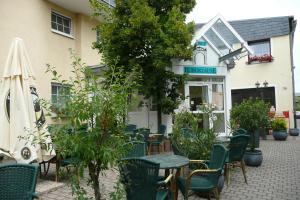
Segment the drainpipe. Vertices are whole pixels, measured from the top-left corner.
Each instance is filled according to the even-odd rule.
[[[297,128],[296,111],[295,94],[295,86],[294,73],[295,65],[294,67],[293,54],[293,50],[294,34],[297,23],[297,22],[292,16],[289,20],[290,30],[290,32],[291,30],[289,39],[290,41],[290,56],[291,64],[292,80],[293,98],[293,112],[294,124],[294,128]]]

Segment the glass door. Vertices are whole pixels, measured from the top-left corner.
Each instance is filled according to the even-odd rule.
[[[217,82],[206,82],[189,81],[185,86],[186,104],[192,113],[198,114],[200,119],[198,124],[199,128],[214,128],[217,133],[225,133],[225,113],[224,86],[223,82],[215,83]],[[204,105],[211,106],[213,110],[212,115],[210,117],[206,114],[201,111],[200,106]]]

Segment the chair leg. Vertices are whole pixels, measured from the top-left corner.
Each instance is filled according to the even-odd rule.
[[[230,182],[230,163],[226,163],[225,168],[225,176],[227,188],[229,186]]]
[[[220,195],[218,189],[216,187],[214,190],[214,195],[215,193],[216,200],[219,200],[220,199]]]
[[[241,167],[243,172],[244,180],[245,178],[245,183],[248,184],[247,181],[246,174],[245,163],[243,159],[241,162]]]
[[[151,155],[151,151],[152,145],[150,142],[148,149],[148,155]]]

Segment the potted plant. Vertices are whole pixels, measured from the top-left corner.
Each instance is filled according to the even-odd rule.
[[[262,162],[263,158],[261,150],[255,149],[259,147],[259,132],[263,131],[270,126],[270,122],[268,114],[270,106],[262,100],[249,98],[251,99],[244,100],[241,104],[233,106],[231,113],[231,124],[237,124],[239,127],[247,130],[248,134],[250,134],[249,149],[245,153],[244,159],[246,164],[250,166],[260,166]]]
[[[273,136],[275,140],[286,140],[287,136],[288,136],[287,131],[287,125],[285,119],[281,118],[276,118],[272,121],[271,125],[273,132]]]
[[[297,128],[290,128],[289,130],[289,134],[292,136],[299,136],[299,129]]]

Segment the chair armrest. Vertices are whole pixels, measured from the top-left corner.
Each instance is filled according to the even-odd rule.
[[[160,180],[157,184],[160,186],[166,185],[166,184],[172,180],[173,175],[171,173],[165,180],[161,181]]]
[[[192,164],[200,164],[204,166],[206,170],[207,168],[208,170],[207,162],[209,161],[205,160],[190,160],[189,163]]]
[[[191,177],[197,174],[210,174],[217,173],[222,171],[222,169],[197,169],[199,170],[195,170],[190,173],[187,179],[189,180]]]

